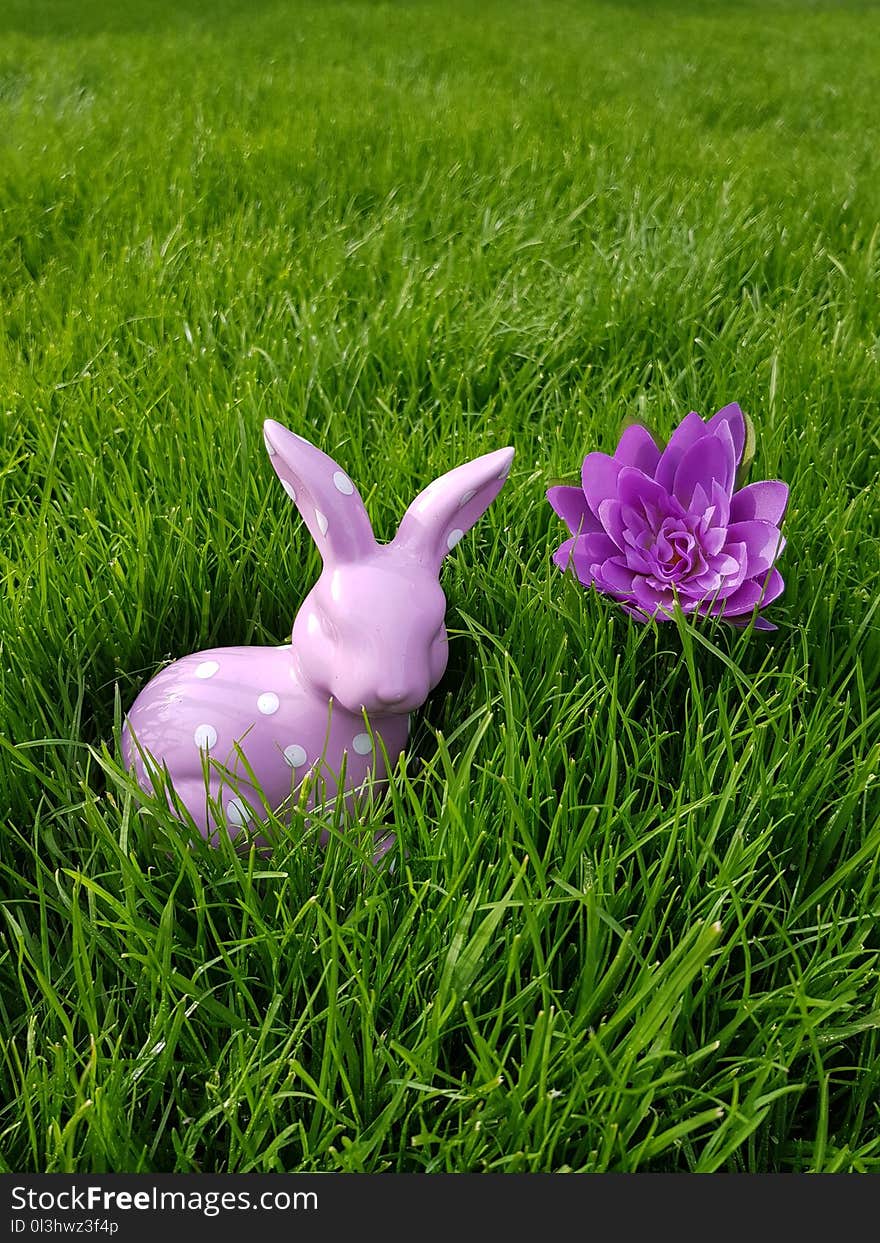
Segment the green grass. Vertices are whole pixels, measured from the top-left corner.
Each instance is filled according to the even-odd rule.
[[[290,3],[142,3],[9,0],[0,15],[0,867],[0,1167],[18,1170],[880,1171],[880,710],[877,283],[880,276],[880,182],[875,129],[880,11],[866,3]],[[452,659],[383,803],[321,852],[313,828],[285,833],[268,859],[193,845],[122,774],[115,739],[121,712],[163,660],[218,643],[281,642],[319,564],[265,458],[259,427],[267,415],[306,433],[351,470],[385,539],[414,493],[436,473],[508,441],[518,448],[512,477],[488,515],[446,563]],[[707,413],[737,398],[759,433],[754,477],[785,477],[792,488],[776,635],[639,626],[553,571],[548,557],[562,535],[543,490],[637,414],[666,434],[690,407]],[[402,851],[395,874],[371,875],[362,863],[376,822],[394,823]]]

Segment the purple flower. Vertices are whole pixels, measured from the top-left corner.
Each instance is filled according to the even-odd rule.
[[[767,605],[781,594],[785,584],[774,563],[786,543],[778,528],[788,501],[788,486],[780,481],[760,481],[735,491],[735,473],[743,455],[746,433],[744,415],[735,402],[721,409],[707,423],[693,411],[682,420],[662,453],[645,428],[631,425],[621,437],[614,456],[591,452],[582,463],[582,487],[559,486],[548,489],[547,500],[573,533],[554,553],[553,560],[563,571],[571,567],[581,583],[616,598],[628,613],[640,620],[670,621],[676,599],[684,612],[723,618],[737,625],[747,625],[756,607]],[[755,618],[756,629],[771,630],[776,627],[762,618]]]

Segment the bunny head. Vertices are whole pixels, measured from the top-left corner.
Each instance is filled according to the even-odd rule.
[[[438,578],[443,558],[478,520],[503,486],[513,459],[513,449],[505,448],[470,461],[435,480],[410,504],[392,542],[379,545],[359,493],[346,473],[321,450],[273,420],[264,423],[264,438],[272,465],[318,546],[323,562],[322,573],[297,614],[292,631],[294,658],[305,684],[358,716],[364,711],[377,716],[408,713],[422,704],[445,671],[448,652],[444,620],[446,600]]]

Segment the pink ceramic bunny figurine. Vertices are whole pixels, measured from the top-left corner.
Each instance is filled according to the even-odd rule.
[[[309,801],[314,804],[317,790],[332,799],[344,764],[344,792],[358,789],[370,771],[380,780],[386,776],[381,743],[392,761],[405,746],[411,714],[443,676],[447,661],[444,594],[438,581],[442,560],[483,513],[504,485],[514,454],[508,447],[470,461],[434,481],[411,503],[392,542],[377,544],[366,510],[354,484],[329,456],[271,419],[264,424],[265,442],[272,464],[320,550],[324,570],[294,619],[291,645],[224,647],[191,654],[162,669],[143,689],[127,715],[122,735],[123,757],[144,789],[151,790],[150,767],[165,768],[180,802],[206,838],[225,825],[231,833],[281,807],[309,772],[317,778]]]

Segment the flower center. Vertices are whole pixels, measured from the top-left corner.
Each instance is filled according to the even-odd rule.
[[[669,586],[705,569],[705,559],[698,540],[683,518],[666,517],[654,531],[648,551],[648,558],[651,564],[652,576],[659,586]]]

